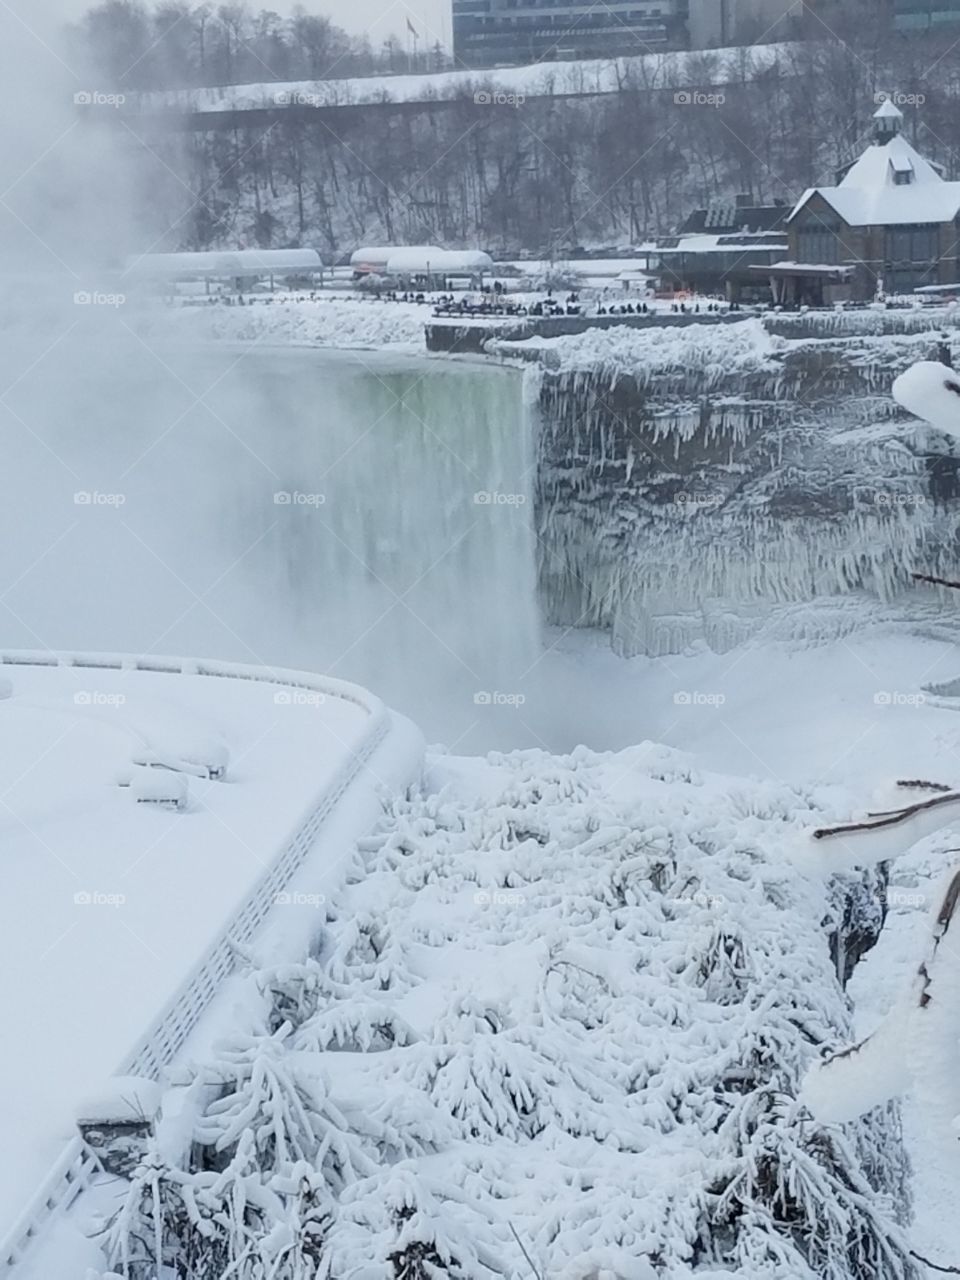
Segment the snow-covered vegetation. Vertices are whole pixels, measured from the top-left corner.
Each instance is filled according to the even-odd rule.
[[[102,1236],[112,1267],[131,1280],[152,1280],[160,1259],[174,1276],[425,1278],[552,1277],[852,1278],[917,1276],[902,1229],[909,1202],[895,1109],[886,1106],[844,1127],[815,1123],[796,1095],[807,1066],[850,1034],[849,1012],[829,943],[869,919],[873,881],[848,876],[827,893],[782,859],[782,846],[819,817],[817,799],[801,790],[703,775],[689,757],[648,744],[616,755],[521,753],[469,764],[438,759],[430,790],[395,802],[377,835],[363,842],[311,954],[296,962],[251,966],[245,1004],[211,1058],[191,1066],[167,1092],[156,1136]]]
[[[246,242],[260,247],[310,243],[335,256],[369,243],[431,243],[563,256],[578,246],[625,246],[678,231],[692,210],[748,192],[759,203],[794,201],[861,150],[879,94],[899,92],[922,102],[925,150],[947,165],[958,142],[950,32],[938,29],[903,52],[902,41],[883,29],[874,0],[825,0],[810,13],[808,42],[579,62],[540,62],[533,66],[351,79],[356,54],[327,23],[263,14],[256,23],[237,6],[161,5],[155,15],[135,6],[105,5],[70,46],[70,59],[84,58],[92,82],[125,93],[125,108],[147,145],[135,151],[146,189],[140,217],[148,246],[202,248]],[[164,110],[191,115],[187,132],[166,130]],[[158,92],[152,103],[134,101],[140,86]],[[407,69],[407,57],[397,48],[396,73]]]

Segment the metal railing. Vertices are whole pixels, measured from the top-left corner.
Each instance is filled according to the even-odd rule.
[[[247,943],[262,924],[278,893],[303,863],[325,823],[387,735],[391,720],[381,701],[358,686],[304,672],[214,661],[104,654],[64,654],[39,651],[0,651],[0,667],[33,666],[158,673],[246,680],[309,691],[351,703],[365,712],[369,720],[365,733],[307,815],[169,1002],[117,1068],[117,1074],[156,1078],[173,1059],[235,964],[235,944]],[[0,1239],[0,1269],[9,1275],[53,1217],[66,1211],[99,1169],[98,1162],[78,1136],[71,1140],[11,1229]]]

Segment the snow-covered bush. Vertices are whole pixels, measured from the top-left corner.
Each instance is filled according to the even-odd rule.
[[[208,1098],[195,1123],[188,1169],[145,1161],[109,1234],[109,1263],[132,1280],[154,1280],[149,1268],[160,1257],[172,1275],[271,1280],[525,1280],[534,1274],[571,1280],[732,1280],[916,1280],[900,1221],[908,1208],[896,1108],[886,1104],[842,1127],[814,1120],[797,1096],[808,1065],[850,1036],[849,1007],[837,975],[847,933],[869,935],[869,894],[853,874],[831,891],[786,860],[783,850],[818,819],[810,797],[781,784],[741,783],[702,775],[685,756],[649,744],[616,755],[517,753],[456,771],[445,791],[400,799],[331,907],[323,949],[304,963],[263,970],[251,980],[251,1002],[265,1022],[261,1033],[231,1038],[196,1075]]]

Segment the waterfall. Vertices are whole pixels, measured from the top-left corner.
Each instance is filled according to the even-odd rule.
[[[509,694],[540,654],[533,527],[534,454],[519,372],[458,363],[299,349],[154,347],[135,338],[116,318],[99,319],[109,341],[67,336],[56,351],[56,386],[41,360],[51,336],[38,333],[6,353],[11,390],[2,413],[7,450],[5,503],[0,504],[0,591],[5,645],[205,655],[324,671],[366,684],[433,734],[454,736],[476,717],[475,695]],[[452,702],[461,710],[452,729],[440,710]]]

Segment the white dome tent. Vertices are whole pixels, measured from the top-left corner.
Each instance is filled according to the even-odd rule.
[[[351,264],[355,277],[367,274],[379,274],[399,280],[406,286],[447,287],[451,279],[468,279],[472,285],[482,285],[484,275],[493,271],[494,261],[488,253],[478,250],[449,250],[436,246],[365,247],[357,250],[351,257]]]
[[[272,289],[276,279],[288,277],[323,277],[323,261],[316,249],[254,249],[193,252],[153,253],[131,257],[125,265],[123,277],[136,281],[162,282],[170,284],[199,280],[207,282],[214,280],[236,282],[268,278]]]
[[[397,246],[364,246],[355,250],[350,259],[350,266],[355,277],[372,274],[387,274],[387,265],[391,257],[401,249]],[[403,246],[404,252],[434,255],[440,254],[444,251],[437,246]]]

